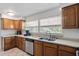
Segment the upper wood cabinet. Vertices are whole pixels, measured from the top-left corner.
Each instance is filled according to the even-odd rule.
[[[3,18],[2,19],[2,24],[3,24],[2,28],[5,29],[13,29],[14,28],[13,21],[11,19]]]
[[[22,30],[24,21],[22,20],[15,20],[6,18],[2,18],[3,22],[3,24],[2,28],[5,29],[13,29],[18,30]]]
[[[62,8],[62,18],[63,20],[62,19],[63,23],[63,28],[69,29],[74,28],[79,28],[79,4],[76,4],[72,5]]]
[[[20,30],[19,29],[19,22],[21,21],[17,20],[13,20],[14,24],[14,29]]]

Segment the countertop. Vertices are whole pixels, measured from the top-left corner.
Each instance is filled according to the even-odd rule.
[[[46,42],[57,44],[64,45],[76,48],[79,48],[79,42],[75,41],[68,40],[62,39],[57,39],[54,41],[43,40],[39,39],[40,37],[27,36],[19,35],[9,35],[7,36],[3,36],[1,37],[6,37],[17,36],[25,38],[29,38],[33,40],[36,40]]]

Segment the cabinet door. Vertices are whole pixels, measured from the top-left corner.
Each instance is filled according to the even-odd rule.
[[[3,18],[3,29],[13,29],[14,28],[13,21],[12,20],[7,18]]]
[[[76,28],[78,26],[77,21],[77,17],[76,19],[77,15],[76,13],[78,12],[76,10],[77,6],[75,5],[71,6],[70,6],[63,8],[62,12],[63,22],[63,28]]]
[[[46,46],[44,46],[44,56],[57,56],[57,49],[55,48],[50,47]]]
[[[8,37],[4,38],[4,50],[8,50],[8,49],[12,48],[12,42],[11,37]]]
[[[42,56],[43,55],[43,51],[42,42],[36,41],[34,41],[34,55],[37,56]]]
[[[58,50],[60,51],[58,52],[59,56],[75,56],[76,54],[76,49],[71,47],[61,45],[60,44]]]
[[[21,49],[21,38],[19,37],[17,37],[17,47]]]
[[[44,43],[44,56],[57,56],[57,45],[52,44],[48,43]]]
[[[16,37],[16,46],[20,49],[24,51],[25,51],[25,42],[24,38],[20,37]]]
[[[24,26],[24,22],[25,21],[21,20],[19,22],[19,29],[22,30]]]
[[[25,51],[25,42],[24,38],[21,37],[21,50]]]
[[[16,43],[15,37],[11,37],[11,46],[12,48],[15,47]]]
[[[14,20],[14,28],[17,30],[19,30],[19,25],[20,21],[18,20]]]
[[[59,56],[75,56],[75,53],[71,53],[66,51],[60,50],[59,51]]]

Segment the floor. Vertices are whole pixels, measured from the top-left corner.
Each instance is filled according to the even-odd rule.
[[[0,51],[0,56],[31,56],[21,50],[17,48],[14,48],[6,51]]]

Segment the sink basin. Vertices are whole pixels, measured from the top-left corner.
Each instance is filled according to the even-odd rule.
[[[45,40],[50,40],[47,38],[40,38],[38,39]]]
[[[53,41],[57,40],[56,39],[52,40],[54,39],[42,38],[38,38],[41,40]]]

